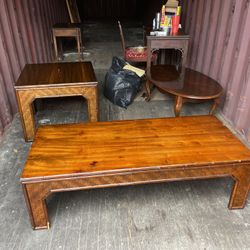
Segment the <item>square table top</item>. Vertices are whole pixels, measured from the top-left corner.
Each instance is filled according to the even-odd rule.
[[[93,85],[97,85],[97,82],[93,67],[91,62],[69,62],[65,63],[54,63],[32,64],[26,64],[19,77],[16,83],[15,88],[16,89],[41,87],[58,85],[63,86],[69,86],[78,84]]]
[[[230,130],[226,127],[215,116],[192,116],[188,117],[168,118],[104,122],[98,122],[82,124],[72,124],[45,126],[39,127],[25,166],[21,177],[21,181],[48,179],[60,177],[93,175],[110,172],[136,171],[169,168],[181,168],[205,166],[213,166],[222,164],[233,164],[241,162],[250,162],[250,150],[235,137]]]

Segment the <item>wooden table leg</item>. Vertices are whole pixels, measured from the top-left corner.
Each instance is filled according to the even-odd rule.
[[[176,96],[175,99],[175,106],[174,110],[176,118],[177,117],[181,114],[180,113],[182,106],[183,102],[183,98],[180,96]]]
[[[145,99],[147,102],[150,101],[151,97],[151,95],[153,84],[148,80],[147,79],[145,84],[146,94],[146,99]]]
[[[35,184],[23,184],[23,190],[27,207],[29,213],[32,226],[35,229],[49,229],[49,224],[47,207],[45,199],[46,199],[47,195],[47,191],[43,183],[39,184],[37,183]]]
[[[60,54],[59,53],[58,57],[59,55],[58,60],[62,61],[63,60],[64,60],[63,44],[63,40],[62,37],[59,38],[59,42],[60,50],[59,48]]]
[[[247,167],[241,171],[237,174],[235,176],[235,182],[231,195],[229,205],[229,209],[235,209],[244,208],[248,195],[248,193],[250,189],[250,175],[249,168],[248,170]]]
[[[81,43],[80,38],[81,40],[79,33],[77,37],[76,36],[77,43],[77,47],[79,58],[79,62],[81,59]]]
[[[33,104],[34,98],[32,94],[31,95],[29,91],[25,91],[17,90],[16,94],[17,96],[18,104],[21,118],[22,122],[22,126],[23,128],[25,141],[33,141],[35,133],[35,124],[34,115]]]
[[[55,55],[55,59],[58,60],[58,53],[57,40],[55,35],[53,32],[53,39],[54,47]]]
[[[216,109],[220,102],[220,97],[216,98],[215,98],[213,102],[213,104],[210,110],[211,111],[208,113],[212,115]]]
[[[88,109],[89,121],[94,122],[98,121],[99,116],[98,111],[99,111],[98,104],[98,90],[97,86],[89,88],[87,91],[86,90],[83,96],[87,99],[88,107]]]

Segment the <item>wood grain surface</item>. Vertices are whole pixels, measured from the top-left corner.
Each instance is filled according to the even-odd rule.
[[[38,87],[39,85],[43,86],[53,86],[55,83],[57,87],[60,83],[62,86],[79,83],[84,83],[85,85],[90,84],[96,85],[97,81],[95,75],[91,62],[71,62],[69,63],[57,63],[35,64],[26,64],[16,83],[15,88],[20,89],[31,87]]]
[[[157,84],[156,83],[157,88],[164,92],[170,93],[174,95],[192,99],[204,100],[217,98],[222,95],[223,89],[219,83],[211,78],[199,72],[186,68],[185,71],[184,83],[182,87],[183,88],[178,89],[168,88],[167,84],[165,84],[161,82]],[[172,74],[175,74],[174,73],[173,69],[171,72],[173,72]]]
[[[106,172],[128,170],[146,168],[150,169],[178,167],[182,168],[208,165],[250,161],[250,152],[215,116],[200,116],[196,117],[185,117],[162,119],[153,119],[122,121],[105,122],[86,124],[76,124],[45,126],[39,128],[22,175],[21,179],[45,178],[51,176],[64,176],[78,174],[88,175],[99,172]]]

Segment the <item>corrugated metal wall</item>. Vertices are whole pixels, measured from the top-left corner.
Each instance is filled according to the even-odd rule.
[[[51,28],[54,23],[59,22],[64,22],[69,20],[68,14],[66,7],[65,2],[61,0],[0,0],[0,135],[3,133],[4,129],[13,119],[13,115],[17,112],[17,108],[15,94],[13,86],[15,81],[18,77],[22,68],[23,68],[26,63],[34,63],[47,62],[52,60],[53,56],[51,34]]]
[[[189,54],[189,66],[194,69],[202,72],[219,81],[225,90],[225,98],[223,102],[223,115],[231,122],[235,129],[241,131],[250,143],[250,0],[183,0],[182,3],[184,8],[184,12],[182,18],[182,23],[184,23],[186,33],[190,34],[192,38]]]

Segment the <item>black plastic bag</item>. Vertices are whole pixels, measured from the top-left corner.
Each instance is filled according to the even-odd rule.
[[[113,69],[117,74],[119,71],[123,71],[123,67],[127,64],[125,60],[121,58],[117,57],[113,57],[112,62],[111,69]]]
[[[123,70],[123,68],[126,64],[126,62],[122,59],[117,57],[113,57],[112,64],[111,68],[110,68],[105,77],[104,92],[104,96],[109,99],[112,103],[124,108],[125,108],[132,103],[136,95],[139,91],[141,87],[142,82],[140,77],[135,73],[132,71],[127,70]]]

